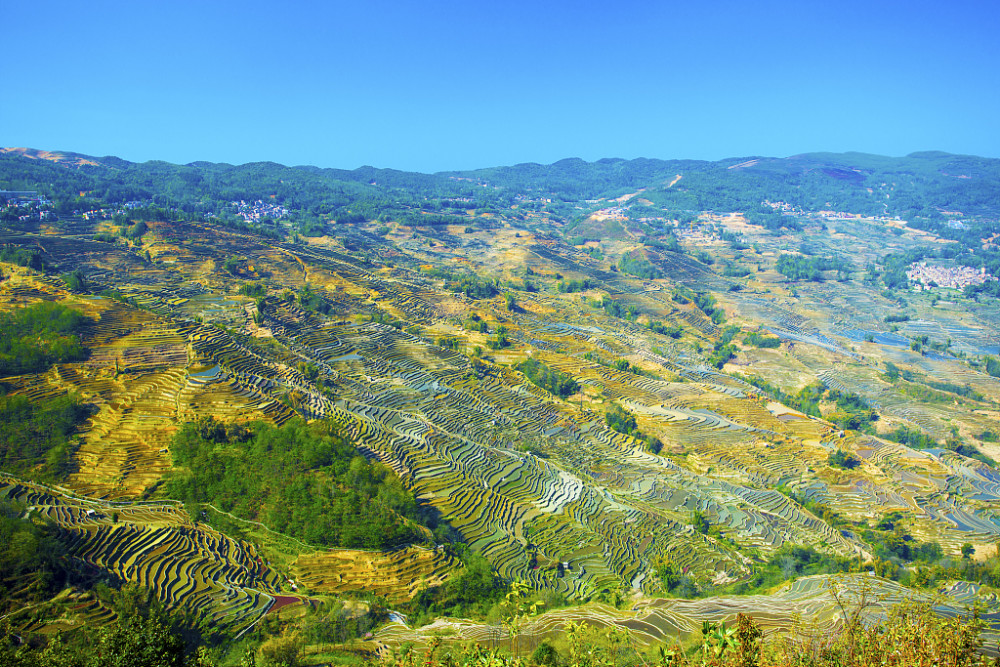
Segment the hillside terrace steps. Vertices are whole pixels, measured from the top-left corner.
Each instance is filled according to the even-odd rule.
[[[122,416],[107,427],[137,440],[143,424],[127,418],[145,404],[157,414],[167,413],[172,398],[177,413],[190,417],[213,412],[229,419],[248,406],[278,422],[295,414],[271,398],[276,392],[301,401],[300,414],[332,418],[371,456],[395,468],[416,493],[450,512],[454,506],[458,528],[506,565],[504,572],[542,579],[519,554],[526,526],[543,525],[531,538],[541,553],[556,559],[579,551],[589,574],[562,578],[560,585],[568,590],[625,576],[642,587],[654,585],[640,573],[663,548],[682,550],[691,536],[669,537],[685,514],[719,492],[706,478],[685,475],[661,459],[645,453],[634,439],[607,430],[602,418],[552,398],[517,374],[492,365],[478,378],[465,357],[384,325],[335,324],[298,308],[278,304],[267,322],[280,344],[272,348],[254,344],[244,336],[187,321],[176,328],[191,344],[193,368],[219,366],[215,377],[185,382],[166,401],[155,402],[152,395],[166,394],[174,379],[146,387],[132,402],[108,396]],[[649,353],[643,357],[690,381],[670,383],[586,365],[568,356],[597,348],[623,357],[652,337],[633,325],[563,328],[517,316],[513,333],[566,347],[567,354],[539,352],[541,359],[632,405],[660,405],[686,418],[639,416],[643,430],[680,442],[728,471],[730,505],[711,505],[712,516],[738,541],[766,549],[795,538],[817,545],[825,534],[819,524],[799,524],[801,517],[777,498],[752,493],[755,482],[794,478],[802,469],[794,465],[793,438],[830,442],[827,425],[809,420],[783,421],[745,400],[757,390],[681,356],[664,340],[670,359]],[[418,322],[444,298],[432,290],[392,280],[352,266],[349,256],[308,246],[289,246],[288,250],[317,264],[309,269],[315,288],[336,303],[348,303],[336,286],[350,281],[373,294],[381,307]],[[104,321],[104,331],[150,352],[141,363],[154,364],[168,342],[137,326],[128,308]],[[741,571],[724,547],[707,541],[687,550],[688,563],[698,574]],[[958,473],[941,479],[942,488],[992,494],[992,482]],[[541,439],[550,460],[496,452],[529,435]],[[751,458],[741,448],[751,437],[766,440],[777,433],[786,442]],[[315,364],[335,400],[324,395],[295,368],[300,361]],[[872,449],[871,465],[885,464],[909,482],[922,479],[881,451]],[[156,291],[145,285],[157,308],[180,308],[168,300],[182,297],[174,286]],[[835,490],[853,512],[868,491]],[[873,497],[877,503],[907,500],[894,484],[890,492]],[[806,320],[784,322],[812,336]],[[212,248],[200,248],[192,256],[213,257]],[[700,313],[686,312],[704,327],[708,321]],[[300,270],[285,257],[282,271]],[[563,472],[579,481],[578,485],[559,476]],[[937,509],[943,526],[948,510]],[[80,378],[64,373],[67,385]],[[590,551],[598,541],[610,547]]]
[[[260,593],[249,588],[268,590],[276,581],[273,574],[261,566],[253,548],[206,528],[189,525],[185,515],[172,506],[147,504],[109,503],[51,494],[38,486],[4,478],[0,480],[0,494],[34,503],[35,512],[47,507],[46,514],[58,522],[66,533],[71,557],[98,568],[107,570],[127,581],[136,581],[157,591],[158,596],[172,604],[203,610],[223,625],[239,625],[259,617],[266,609]],[[115,524],[110,516],[114,513],[120,517]]]

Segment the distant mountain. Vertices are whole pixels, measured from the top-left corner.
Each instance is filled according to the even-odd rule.
[[[710,162],[693,160],[607,159],[591,163],[571,158],[545,166],[531,163],[465,172],[446,172],[442,175],[470,178],[517,190],[550,192],[558,196],[588,199],[613,196],[644,188],[660,194],[660,200],[687,209],[745,210],[767,199],[780,199],[804,208],[830,208],[868,214],[905,214],[930,207],[976,214],[1000,214],[1000,160],[935,152],[924,152],[898,158],[859,153],[808,153],[785,158],[743,157]],[[682,177],[674,186],[669,185],[677,175]]]
[[[944,211],[958,211],[967,215],[1000,216],[1000,159],[928,151],[897,158],[861,153],[809,153],[783,158],[748,156],[715,161],[606,158],[592,163],[573,157],[549,165],[527,164],[431,174],[365,167],[349,170],[303,166],[290,167],[267,161],[237,165],[198,161],[183,166],[160,161],[134,163],[114,157],[95,157],[75,153],[18,148],[0,149],[0,189],[36,189],[54,198],[84,192],[107,203],[154,198],[179,206],[196,202],[271,198],[292,208],[328,215],[364,201],[365,214],[384,209],[385,197],[415,205],[431,200],[462,198],[485,206],[510,204],[514,195],[543,195],[557,201],[574,202],[614,197],[643,190],[653,204],[677,210],[749,211],[765,200],[779,200],[806,210],[831,209],[863,214],[934,217]]]

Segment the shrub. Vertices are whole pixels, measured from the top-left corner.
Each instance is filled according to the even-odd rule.
[[[565,398],[579,391],[579,385],[572,377],[558,370],[552,369],[534,358],[529,358],[515,366],[517,370],[521,371],[531,382],[555,395]]]
[[[828,455],[828,463],[830,466],[848,470],[852,470],[860,465],[860,460],[852,454],[838,448]]]

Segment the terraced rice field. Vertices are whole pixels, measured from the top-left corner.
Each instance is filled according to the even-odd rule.
[[[665,599],[643,599],[630,610],[619,610],[607,605],[594,604],[548,612],[530,620],[520,628],[518,644],[529,652],[543,640],[562,640],[568,623],[583,624],[602,630],[612,628],[625,632],[639,646],[700,639],[702,622],[734,624],[738,613],[752,615],[767,636],[790,634],[799,640],[812,638],[821,642],[834,632],[841,618],[841,611],[829,592],[832,586],[851,603],[857,603],[864,595],[870,604],[862,615],[866,622],[876,622],[884,618],[891,607],[905,600],[933,603],[937,613],[946,617],[968,614],[968,604],[975,598],[987,607],[983,616],[993,627],[982,635],[991,649],[1000,637],[1000,601],[995,594],[983,594],[976,585],[960,582],[943,586],[935,595],[912,591],[894,582],[865,575],[844,575],[836,578],[816,577],[802,578],[772,594],[764,596],[716,597],[695,600]],[[421,649],[434,641],[442,641],[445,647],[471,642],[507,647],[511,646],[511,637],[506,627],[456,619],[440,619],[429,625],[411,628],[401,622],[392,622],[379,631],[371,643],[374,650],[398,649],[404,642]]]
[[[27,505],[27,516],[46,517],[61,527],[71,558],[77,561],[81,569],[93,568],[118,580],[136,582],[153,590],[159,598],[169,605],[188,609],[203,616],[214,624],[239,632],[257,622],[268,610],[281,586],[281,580],[249,543],[234,540],[201,524],[194,525],[183,510],[171,504],[97,501],[0,475],[0,496]]]
[[[81,435],[69,488],[94,499],[134,500],[148,492],[171,466],[169,440],[178,422],[208,415],[227,420],[262,418],[281,424],[296,415],[332,420],[367,454],[395,469],[420,500],[434,507],[505,577],[579,596],[621,585],[652,595],[661,589],[652,566],[664,557],[699,579],[723,582],[743,578],[751,570],[745,552],[768,553],[786,544],[810,545],[828,552],[867,557],[866,545],[835,529],[774,488],[780,485],[854,520],[874,520],[894,508],[911,512],[914,536],[939,540],[950,554],[962,543],[993,544],[1000,535],[1000,481],[990,468],[948,452],[916,452],[874,437],[848,433],[772,402],[739,375],[759,372],[791,391],[810,382],[861,395],[889,418],[941,433],[956,424],[966,431],[985,430],[991,418],[971,409],[912,401],[884,379],[879,350],[942,381],[964,381],[998,396],[995,381],[954,359],[920,357],[886,339],[868,344],[850,332],[883,330],[854,291],[824,287],[793,312],[784,297],[732,291],[720,296],[733,321],[771,330],[785,341],[778,350],[746,350],[722,371],[705,364],[704,348],[721,330],[698,309],[616,273],[599,271],[589,255],[559,244],[527,241],[523,249],[540,270],[597,275],[608,298],[627,298],[658,317],[684,326],[681,340],[653,333],[637,322],[613,318],[578,295],[518,292],[519,308],[450,292],[405,265],[428,262],[425,245],[399,246],[395,267],[378,267],[328,241],[286,245],[187,225],[183,232],[159,227],[155,263],[103,244],[90,244],[81,261],[136,307],[106,297],[72,297],[52,279],[26,277],[4,281],[0,294],[5,305],[68,297],[94,318],[83,341],[94,351],[86,362],[60,365],[45,375],[9,379],[12,390],[35,398],[73,390],[97,408]],[[173,509],[163,508],[163,526],[85,520],[73,525],[81,558],[129,578],[156,583],[170,570],[160,556],[168,551],[186,563],[219,551],[242,553],[222,537],[189,530]],[[289,575],[316,591],[342,592],[352,586],[399,598],[446,576],[454,564],[437,551],[413,551],[389,556],[301,555]],[[235,617],[250,618],[276,590],[278,581],[246,564],[244,574],[188,575],[162,592],[172,600],[220,598]],[[565,401],[549,395],[511,367],[530,355],[578,380],[583,391]],[[227,256],[253,257],[254,271],[270,285],[260,324],[252,322],[257,305],[236,291],[244,283],[219,270]],[[603,412],[616,403],[635,413],[640,430],[665,443],[660,456],[647,453],[639,440],[608,429]],[[512,346],[477,357],[488,336],[462,328],[463,317],[473,311],[508,331]],[[665,255],[661,262],[675,283],[697,285],[712,273],[689,258]],[[307,284],[332,307],[331,316],[319,316],[282,296]],[[832,471],[825,462],[836,447],[855,453],[864,463],[855,471]],[[492,262],[486,244],[460,248],[469,264]],[[626,358],[642,372],[623,371],[584,357],[589,352],[606,359]],[[721,538],[697,532],[691,522],[695,510],[719,529]],[[52,256],[71,258],[74,248],[53,241]],[[843,311],[839,317],[820,318],[825,299]],[[948,329],[972,346],[978,329]],[[371,320],[375,313],[401,320],[399,328]],[[454,340],[458,350],[437,345],[441,336]],[[114,543],[136,546],[127,556]],[[719,290],[732,282],[715,277]]]
[[[175,504],[158,502],[102,501],[0,474],[0,498],[17,501],[27,507],[25,517],[54,522],[62,531],[62,538],[77,569],[112,581],[135,582],[153,591],[159,599],[171,607],[190,611],[214,625],[237,634],[250,628],[276,607],[297,603],[320,604],[330,595],[368,591],[394,601],[409,599],[422,585],[435,585],[445,579],[455,567],[454,558],[441,551],[413,547],[394,552],[339,550],[303,552],[288,570],[272,565],[267,555],[249,542],[232,538],[203,523],[194,523],[184,509]],[[72,629],[87,621],[103,622],[114,618],[114,612],[87,596],[71,605],[74,621],[64,628],[58,623],[45,625],[44,632]]]
[[[291,568],[296,582],[315,593],[334,594],[356,593],[360,591],[369,592],[392,601],[411,598],[423,587],[430,587],[441,584],[456,566],[456,559],[443,551],[416,547],[412,547],[395,552],[370,552],[341,549],[299,555]]]

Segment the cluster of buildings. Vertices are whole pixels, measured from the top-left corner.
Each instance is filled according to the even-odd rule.
[[[289,216],[289,210],[283,206],[271,203],[267,203],[261,200],[250,202],[241,200],[230,202],[230,205],[235,211],[238,216],[242,217],[245,222],[250,223],[259,223],[262,219],[267,218],[275,220]]]
[[[16,206],[34,206],[38,207],[51,206],[52,202],[48,200],[34,191],[22,191],[0,190],[0,205],[5,207]]]
[[[860,220],[881,222],[888,223],[893,223],[897,225],[905,225],[906,221],[894,216],[874,216],[840,211],[822,210],[816,213],[829,219],[840,220]]]
[[[156,204],[151,200],[142,201],[134,200],[128,201],[114,207],[101,208],[82,212],[78,211],[73,211],[73,215],[79,215],[85,220],[110,220],[117,214],[122,214],[135,209],[153,206]]]
[[[552,203],[552,198],[539,197],[538,198],[521,194],[516,194],[514,198],[515,202],[529,202]],[[462,198],[456,199],[453,201],[472,202],[475,201],[470,198]]]
[[[932,265],[922,262],[911,265],[907,272],[907,277],[917,291],[934,286],[947,288],[962,289],[969,285],[978,285],[994,278],[986,272],[985,268],[976,269],[969,267],[945,267]]]
[[[793,213],[804,213],[802,208],[792,205],[782,201],[773,201],[765,200],[761,203],[777,211]]]
[[[112,219],[115,214],[120,212],[120,209],[116,208],[104,208],[84,212],[80,215],[85,220],[107,220]],[[74,214],[78,213],[76,210]]]
[[[628,219],[627,211],[627,207],[622,207],[618,206],[599,210],[592,214],[592,217],[597,220],[611,220],[624,221]]]
[[[51,210],[52,202],[32,191],[22,191],[0,190],[0,218],[8,222],[16,221],[23,222],[43,221],[55,218],[55,213]]]
[[[873,216],[841,211],[827,210],[814,211],[815,213],[828,219],[841,220],[863,220],[883,222],[898,225],[905,225],[907,222],[896,216]],[[778,212],[799,215],[809,213],[800,207],[781,201],[777,201],[763,200],[762,205],[767,206]]]

